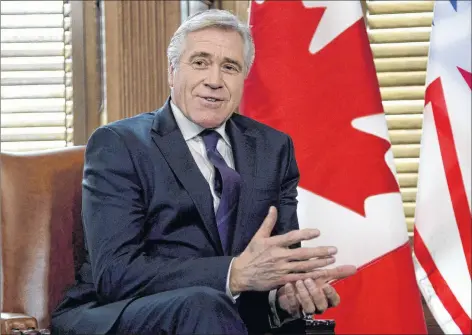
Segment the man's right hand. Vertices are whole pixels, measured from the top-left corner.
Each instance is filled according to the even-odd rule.
[[[324,271],[317,270],[327,265],[332,264],[335,260],[333,256],[338,250],[334,247],[295,248],[290,250],[291,245],[318,237],[320,233],[317,229],[309,229],[295,230],[282,235],[270,236],[277,220],[277,211],[275,207],[270,207],[269,212],[262,224],[242,254],[234,259],[231,270],[230,287],[232,294],[236,295],[244,291],[268,291],[286,284],[309,278],[315,279],[324,275]]]

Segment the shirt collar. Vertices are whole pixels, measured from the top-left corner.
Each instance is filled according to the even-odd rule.
[[[170,100],[171,109],[178,126],[181,131],[185,141],[188,141],[199,135],[205,128],[195,123],[188,119],[178,107]],[[225,130],[226,120],[222,125],[214,129],[215,131],[219,133],[228,146],[232,147],[231,146],[228,135]]]

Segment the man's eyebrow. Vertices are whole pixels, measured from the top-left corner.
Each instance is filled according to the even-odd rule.
[[[211,55],[209,53],[201,51],[202,52],[197,52],[193,53],[190,57],[190,60],[192,60],[198,57],[211,58]]]
[[[198,51],[190,55],[190,56],[189,60],[191,61],[195,59],[195,58],[202,57],[207,59],[211,59],[212,57],[212,55],[210,53],[202,51]],[[242,70],[243,67],[241,63],[236,60],[226,57],[225,56],[223,60],[225,63],[229,63],[234,65],[238,67],[239,70]]]

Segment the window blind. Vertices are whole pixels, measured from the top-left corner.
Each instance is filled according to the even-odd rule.
[[[367,0],[366,22],[368,27],[368,32],[380,86],[384,109],[386,115],[402,196],[409,232],[413,229],[415,205],[417,189],[418,170],[423,107],[424,101],[426,71],[434,1],[393,1]]]
[[[73,131],[72,81],[71,37],[70,22],[70,1],[59,1],[1,1],[1,151],[23,151],[49,149],[72,145]]]

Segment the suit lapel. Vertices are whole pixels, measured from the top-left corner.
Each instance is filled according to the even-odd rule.
[[[223,254],[221,243],[215,221],[212,196],[207,182],[201,173],[191,154],[189,149],[179,129],[172,113],[169,99],[163,108],[156,113],[152,129],[151,136],[163,155],[172,170],[192,199],[197,209],[208,232],[212,243],[219,254]]]
[[[234,118],[228,119],[226,130],[231,140],[232,150],[235,162],[235,167],[241,176],[242,182],[236,222],[232,241],[231,250],[234,252],[239,249],[240,242],[248,222],[248,216],[250,208],[250,203],[256,170],[256,139],[250,129],[246,129],[235,123]]]

